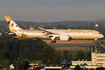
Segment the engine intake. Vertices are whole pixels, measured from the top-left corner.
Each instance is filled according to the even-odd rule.
[[[69,41],[72,39],[69,35],[62,35],[58,38],[60,38],[60,40]]]

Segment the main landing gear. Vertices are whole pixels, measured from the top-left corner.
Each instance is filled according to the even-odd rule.
[[[49,42],[52,44],[53,43],[57,43],[55,42],[57,41],[53,40]]]

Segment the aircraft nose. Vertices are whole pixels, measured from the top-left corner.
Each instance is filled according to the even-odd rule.
[[[104,38],[104,36],[105,35],[101,34],[101,38]]]

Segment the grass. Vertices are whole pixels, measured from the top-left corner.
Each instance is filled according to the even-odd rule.
[[[74,44],[76,43],[63,44],[47,44],[49,45],[55,48],[55,49],[63,51],[64,50],[69,50],[74,51],[75,50],[75,46],[77,50],[81,50],[86,51],[89,49],[88,46],[98,46],[95,41],[94,39],[91,43],[78,43]],[[99,45],[104,48],[105,48],[105,45]],[[105,41],[105,40],[97,40],[100,41]]]
[[[84,43],[86,44],[82,43],[84,44],[80,43],[78,43],[74,44],[76,43],[68,44],[48,44],[51,46],[57,49],[58,50],[62,51],[63,50],[69,50],[74,51],[76,46],[77,51],[78,50],[88,51],[88,46],[95,46],[95,44],[93,40],[92,43]]]
[[[33,60],[35,61],[30,61],[30,63],[37,64],[41,63],[41,61],[39,60]]]
[[[101,47],[105,48],[105,45],[101,45]]]
[[[79,47],[89,46],[91,44],[49,44],[50,46],[55,47],[73,47],[78,46],[76,47],[80,46]]]

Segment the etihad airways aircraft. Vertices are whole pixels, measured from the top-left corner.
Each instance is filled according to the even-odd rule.
[[[102,35],[99,31],[93,30],[88,30],[84,29],[86,30],[80,29],[46,29],[39,27],[38,28],[33,30],[29,30],[21,29],[9,16],[5,16],[5,18],[8,24],[10,31],[11,32],[6,32],[8,35],[12,35],[13,36],[25,38],[38,39],[40,38],[45,39],[51,39],[51,43],[56,43],[56,40],[70,41],[72,39],[95,39],[96,40],[104,37],[103,34]]]

